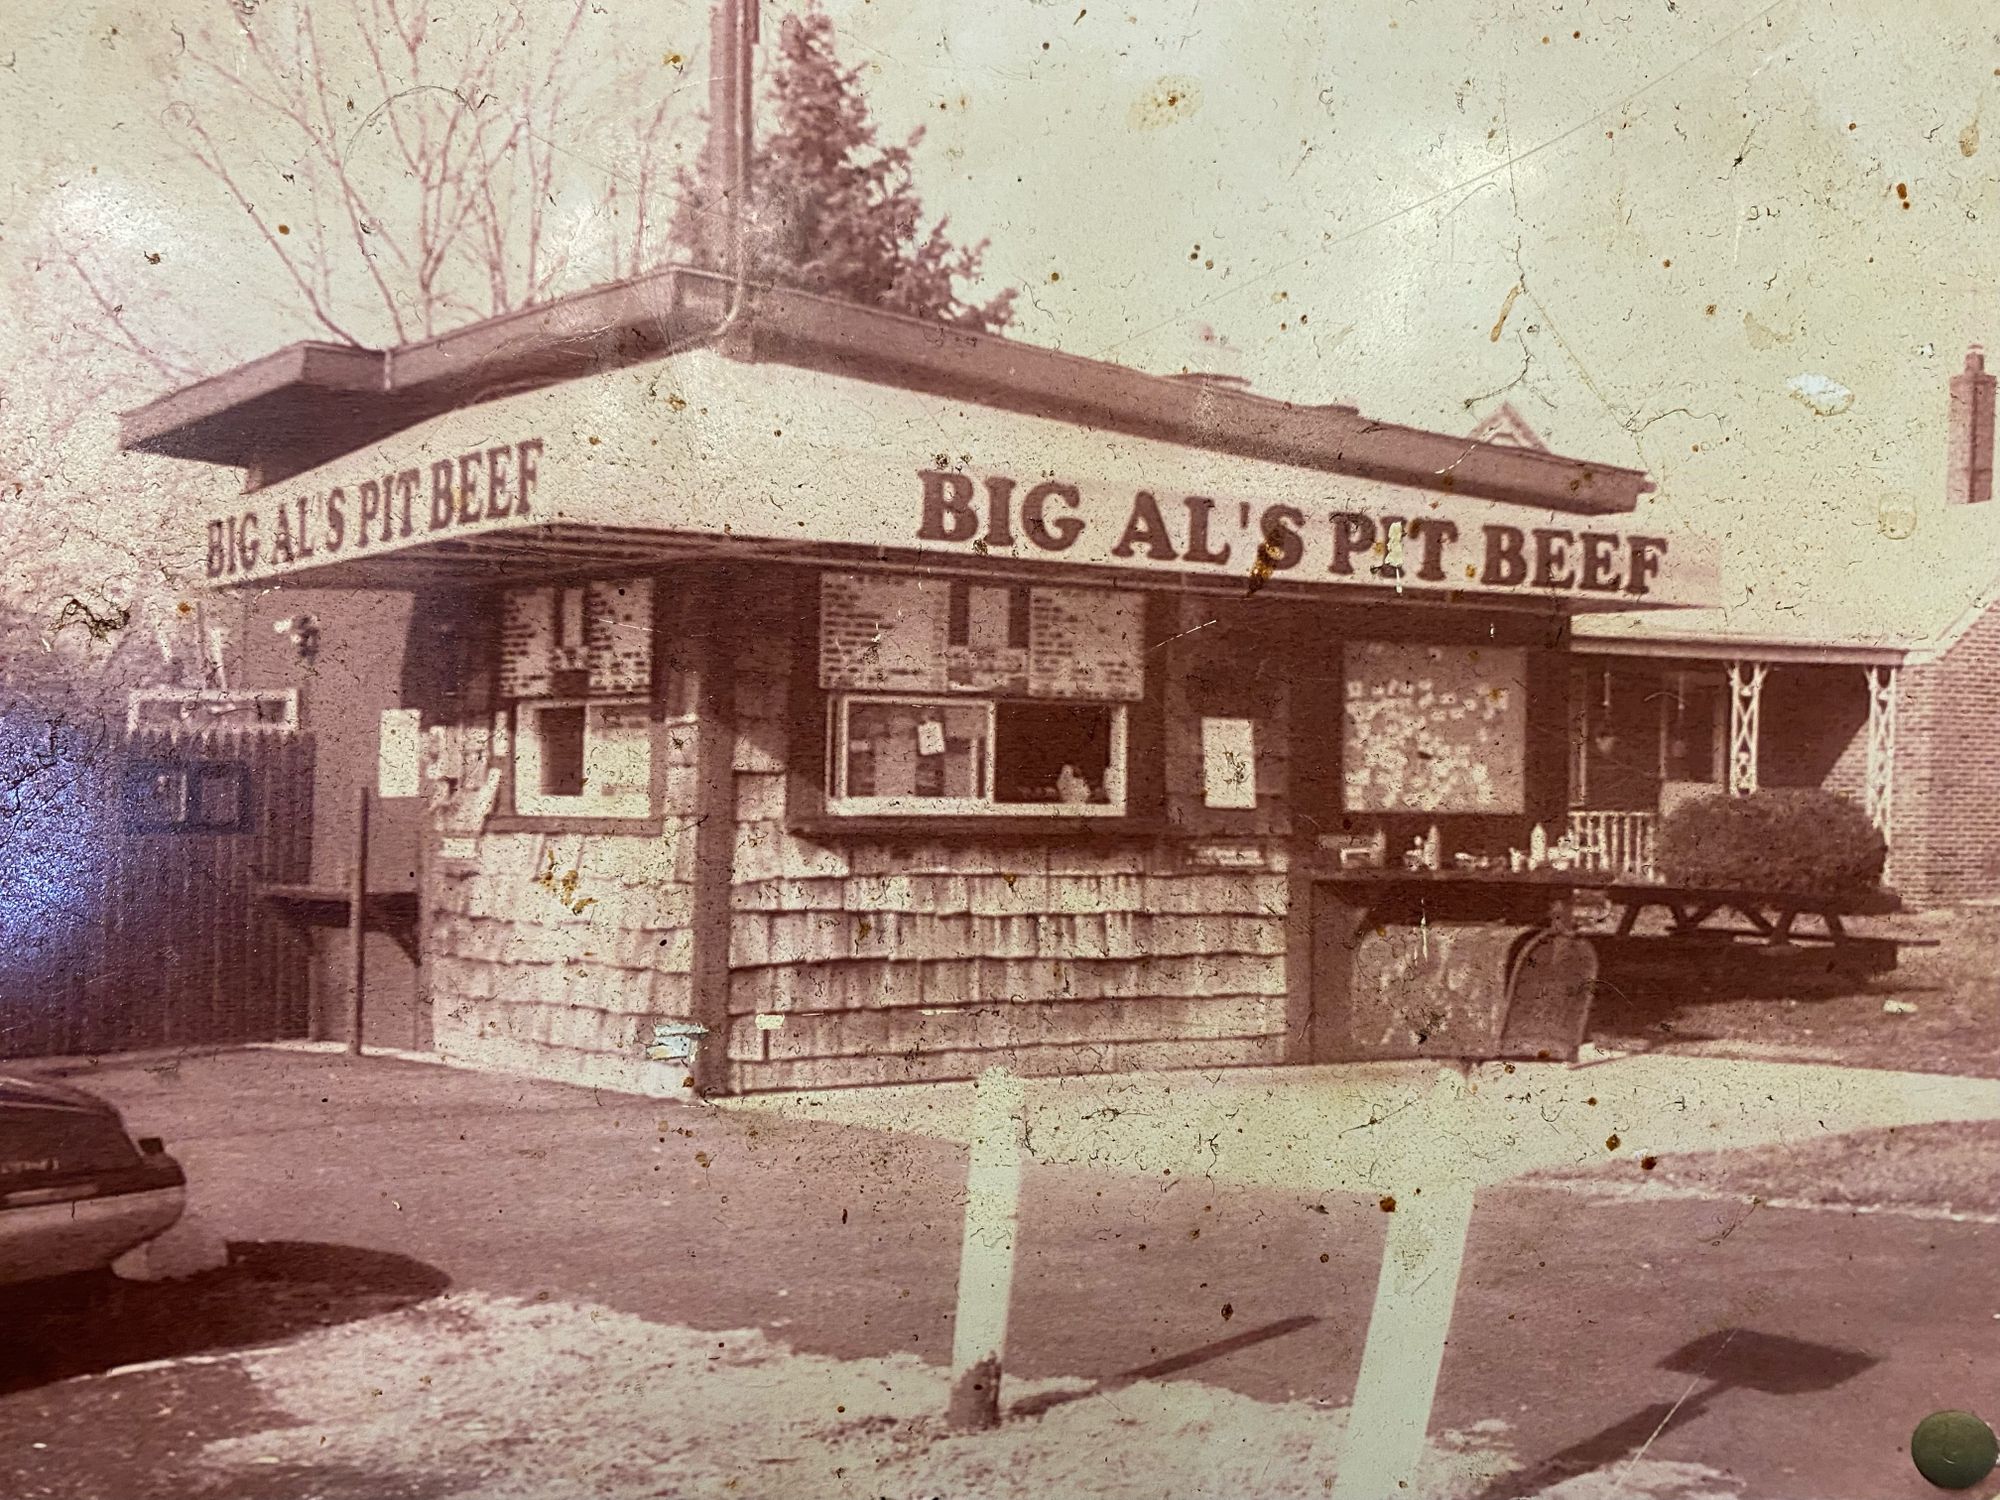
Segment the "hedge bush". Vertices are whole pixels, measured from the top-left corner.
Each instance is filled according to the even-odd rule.
[[[1860,807],[1846,796],[1815,789],[1772,789],[1741,796],[1716,795],[1686,802],[1661,819],[1654,861],[1661,876],[1671,884],[1841,896],[1865,894],[1878,888],[1888,853],[1883,838]]]

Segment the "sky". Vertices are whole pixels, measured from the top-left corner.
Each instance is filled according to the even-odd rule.
[[[1798,590],[1833,556],[1887,587],[1923,587],[1920,558],[1943,487],[1945,383],[1974,341],[2000,342],[2000,13],[1981,0],[1860,7],[1827,0],[1378,0],[1288,5],[1237,0],[826,0],[887,137],[922,127],[917,183],[960,238],[989,240],[989,277],[1022,288],[1015,337],[1151,370],[1221,369],[1287,400],[1352,402],[1374,417],[1461,433],[1505,400],[1558,451],[1650,471],[1649,516],[1727,539],[1739,575]],[[22,368],[58,298],[20,266],[53,236],[81,237],[134,310],[200,364],[225,364],[314,333],[238,210],[173,147],[176,91],[255,159],[266,137],[188,64],[189,45],[227,48],[235,16],[269,27],[288,1],[156,0],[150,5],[16,0],[0,66],[0,270],[9,280],[0,326]],[[634,113],[669,95],[672,143],[689,150],[698,139],[707,12],[692,0],[593,0],[575,46],[559,219],[586,282],[605,231],[600,184],[623,171]],[[439,29],[480,25],[495,7],[438,0]],[[92,477],[101,460],[77,449],[64,472]],[[140,472],[103,452],[113,488]],[[261,160],[274,202],[283,161]]]

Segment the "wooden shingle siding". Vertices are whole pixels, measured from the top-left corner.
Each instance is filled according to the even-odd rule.
[[[768,581],[735,586],[744,604],[726,628],[731,844],[726,1002],[704,1043],[731,1092],[971,1075],[997,1061],[1034,1072],[1271,1062],[1286,1056],[1290,700],[1280,674],[1250,665],[1247,692],[1232,684],[1232,657],[1261,637],[1215,627],[1178,642],[1167,639],[1214,612],[1161,605],[1150,611],[1162,680],[1200,679],[1173,696],[1187,716],[1138,750],[1130,781],[1156,783],[1155,821],[1144,829],[1081,826],[1010,837],[1001,816],[991,832],[910,824],[892,834],[796,819],[795,788],[811,784],[824,747],[801,705],[800,674],[818,692],[814,640],[793,618],[816,575],[771,569]],[[483,831],[471,856],[430,862],[430,978],[438,1050],[480,1064],[657,1093],[680,1084],[686,1069],[644,1057],[654,1023],[694,1020],[695,765],[700,726],[664,726],[665,814],[658,832]],[[1201,806],[1199,713],[1248,716],[1257,720],[1259,807],[1244,813]],[[1210,839],[1253,851],[1261,868],[1217,869],[1191,861],[1189,846]],[[665,663],[695,660],[692,642],[676,637],[658,647]]]
[[[1037,1046],[1145,1041],[1207,1040],[1262,1037],[1282,1029],[1267,998],[1214,995],[1197,1000],[1148,998],[1117,1000],[1006,1002],[967,1006],[785,1014],[783,1026],[759,1026],[751,1016],[733,1020],[729,1042],[730,1057],[742,1061],[795,1061],[891,1051],[985,1051],[1004,1053]]]
[[[742,1088],[747,1092],[801,1090],[838,1086],[956,1080],[974,1077],[988,1068],[1004,1066],[1024,1075],[1101,1074],[1167,1069],[1268,1066],[1286,1062],[1285,1037],[1273,1035],[1204,1041],[1107,1041],[1019,1047],[1001,1053],[974,1047],[935,1047],[870,1053],[838,1058],[811,1058],[744,1065]]]
[[[790,761],[791,671],[814,671],[796,635],[772,634],[746,643],[737,658],[739,727],[737,860],[734,884],[728,1053],[734,1086],[747,1091],[970,1075],[998,1061],[1030,1071],[1072,1071],[1134,1066],[1215,1066],[1277,1059],[1284,1049],[1286,1021],[1285,925],[1289,899],[1281,848],[1267,837],[1283,823],[1282,693],[1274,710],[1260,699],[1259,809],[1253,816],[1209,816],[1199,804],[1199,765],[1181,736],[1169,750],[1168,794],[1184,832],[1267,839],[1271,869],[1228,874],[1188,868],[1181,853],[1159,841],[1078,829],[1035,840],[987,840],[975,836],[803,837],[786,827],[787,779],[771,770]]]

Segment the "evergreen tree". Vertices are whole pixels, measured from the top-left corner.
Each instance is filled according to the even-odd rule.
[[[839,299],[960,326],[996,332],[1011,322],[1014,288],[981,305],[962,300],[960,286],[978,279],[986,244],[956,245],[941,218],[924,230],[922,204],[913,182],[911,154],[923,135],[919,129],[901,146],[882,146],[860,83],[860,69],[842,66],[835,49],[832,21],[815,3],[805,12],[783,18],[770,88],[773,129],[762,131],[755,147],[746,239],[747,273],[754,282],[792,286]],[[727,215],[712,156],[705,150],[694,172],[682,168],[670,240],[697,265],[716,269],[727,264]]]

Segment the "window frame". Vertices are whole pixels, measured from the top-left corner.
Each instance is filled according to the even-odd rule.
[[[511,705],[509,790],[511,811],[518,817],[541,819],[584,819],[641,822],[659,815],[659,722],[655,700],[647,695],[619,694],[520,699]],[[645,790],[615,796],[595,795],[588,791],[591,737],[591,710],[611,707],[639,709],[645,718],[643,741],[646,747]],[[573,796],[528,791],[523,783],[539,779],[541,740],[524,734],[525,725],[542,712],[561,709],[584,710],[583,764],[585,792]]]
[[[178,760],[153,757],[126,762],[121,773],[120,799],[124,828],[130,833],[206,835],[230,835],[251,832],[255,818],[249,767],[240,761],[212,759]],[[227,786],[232,816],[221,818],[203,816],[202,784]],[[165,815],[146,805],[149,800],[137,795],[140,784],[148,779],[168,785],[173,805]]]
[[[907,818],[920,819],[1129,819],[1131,799],[1131,703],[1097,699],[1024,699],[987,694],[883,693],[836,691],[825,694],[824,815],[831,819]],[[853,796],[846,792],[850,712],[855,705],[896,704],[941,708],[983,707],[986,723],[980,797]],[[1103,710],[1110,714],[1110,745],[1104,777],[1107,795],[1103,803],[1002,802],[996,794],[1000,713],[1012,702],[1038,707],[1065,706]]]

